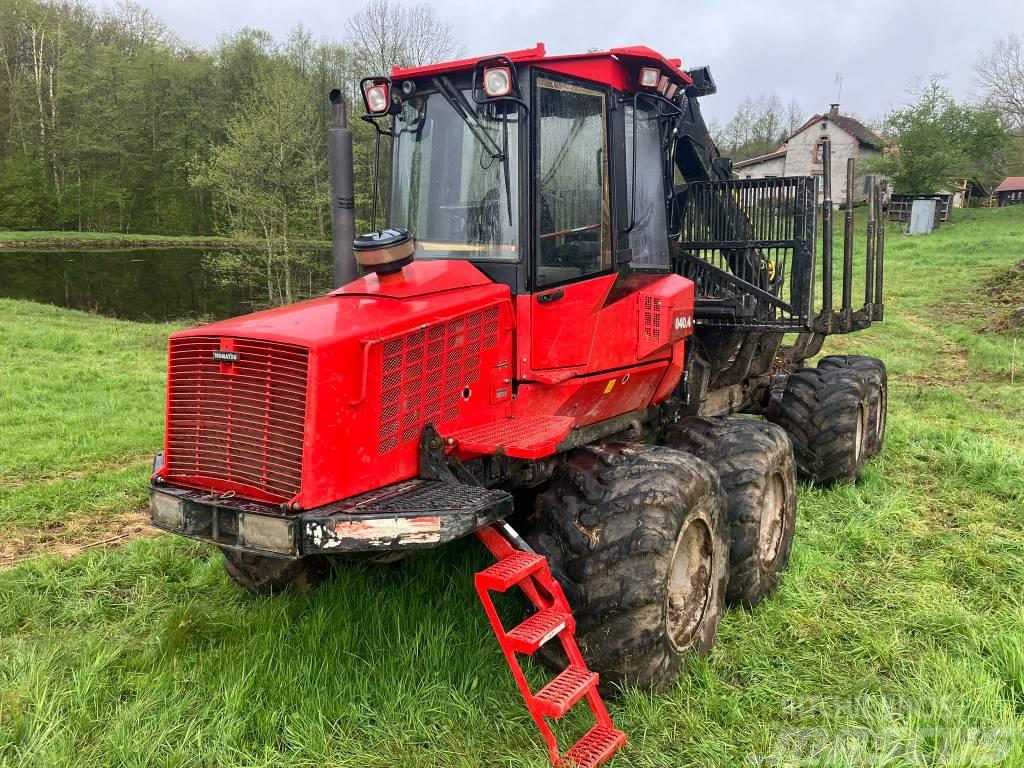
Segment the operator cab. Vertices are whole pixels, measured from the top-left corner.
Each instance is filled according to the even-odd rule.
[[[468,259],[494,281],[507,284],[514,294],[548,294],[594,277],[651,273],[652,277],[670,272],[669,228],[676,142],[671,132],[687,110],[696,109],[693,78],[679,69],[679,60],[668,60],[647,48],[623,48],[604,53],[551,57],[539,46],[492,58],[394,70],[391,77],[367,77],[361,85],[369,119],[381,135],[392,137],[392,167],[387,226],[413,234],[416,259]]]

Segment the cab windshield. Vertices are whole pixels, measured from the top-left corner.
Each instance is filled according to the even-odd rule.
[[[405,102],[394,124],[394,165],[390,219],[392,225],[408,229],[415,238],[417,258],[451,258],[491,260],[517,260],[519,124],[516,110],[509,111],[507,165],[494,150],[502,146],[503,116],[492,108],[474,104],[466,91],[462,91],[460,105],[475,112],[478,131],[460,116],[445,95],[440,92],[415,96]],[[508,168],[511,200],[507,195],[504,166]]]

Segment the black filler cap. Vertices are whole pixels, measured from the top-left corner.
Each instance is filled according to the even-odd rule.
[[[413,261],[415,246],[408,230],[397,228],[388,228],[362,235],[354,240],[353,249],[357,261],[364,270],[384,275],[392,274],[401,270]]]

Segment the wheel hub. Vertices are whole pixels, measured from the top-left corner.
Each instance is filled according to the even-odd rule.
[[[878,406],[878,411],[875,422],[875,431],[876,445],[880,446],[885,432],[887,413],[887,389],[883,387],[880,394]]]
[[[785,533],[785,516],[786,498],[785,485],[781,474],[777,472],[770,477],[766,487],[761,514],[758,539],[758,553],[762,566],[767,569],[773,566],[778,556]]]
[[[696,639],[711,600],[713,563],[713,541],[710,529],[706,520],[696,518],[686,522],[677,539],[669,575],[666,611],[670,643],[677,652],[684,652],[692,646]]]
[[[863,444],[865,420],[863,406],[858,408],[856,423],[855,438],[855,461],[859,462],[863,454]]]

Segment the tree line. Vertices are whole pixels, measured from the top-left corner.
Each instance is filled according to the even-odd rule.
[[[5,0],[0,6],[0,228],[193,234],[226,233],[264,242],[267,259],[259,266],[270,275],[296,239],[327,239],[330,231],[325,139],[330,120],[327,92],[338,86],[349,103],[355,142],[357,212],[365,228],[372,184],[373,128],[362,121],[358,82],[365,73],[388,73],[393,65],[412,66],[456,57],[463,52],[449,25],[430,5],[404,5],[396,0],[371,0],[348,19],[341,41],[323,39],[298,26],[281,42],[262,30],[246,29],[224,36],[208,50],[184,44],[149,10],[131,1],[100,12],[81,0]],[[1012,35],[979,57],[975,70],[980,91],[975,103],[957,103],[937,81],[917,90],[914,102],[894,111],[875,126],[890,149],[880,170],[915,191],[970,172],[991,181],[1003,174],[1024,169],[1024,43]],[[739,160],[773,151],[809,117],[797,103],[768,94],[744,99],[731,121],[711,128],[724,154]]]
[[[372,0],[348,20],[344,41],[323,40],[299,26],[281,43],[262,30],[247,29],[225,36],[209,50],[186,45],[146,8],[131,2],[101,12],[79,0],[5,0],[0,6],[0,229],[144,232],[171,234],[243,233],[269,241],[330,237],[325,139],[330,119],[327,93],[337,86],[347,96],[355,135],[357,210],[365,211],[371,180],[372,128],[359,120],[358,81],[363,74],[389,72],[392,64],[411,66],[448,58],[461,52],[448,24],[428,5],[405,6],[390,0]]]

